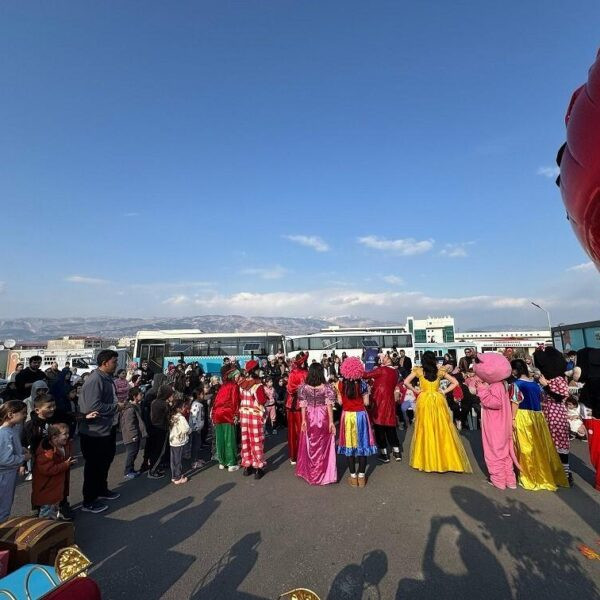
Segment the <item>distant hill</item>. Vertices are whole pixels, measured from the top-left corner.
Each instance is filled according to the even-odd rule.
[[[384,325],[384,323],[351,315],[329,318],[312,317],[304,318],[269,317],[246,317],[238,315],[204,315],[179,318],[123,318],[101,317],[79,318],[29,318],[0,320],[0,341],[11,338],[21,341],[42,341],[59,338],[63,336],[96,336],[111,338],[134,335],[140,329],[181,329],[196,328],[208,332],[229,332],[272,331],[289,335],[315,332],[322,328],[334,325],[351,327]]]

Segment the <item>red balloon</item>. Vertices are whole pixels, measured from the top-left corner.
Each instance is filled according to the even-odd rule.
[[[560,167],[560,176],[558,181],[569,220],[582,246],[600,270],[600,50],[595,62],[589,70],[588,81],[573,93],[565,118],[567,134],[567,143],[559,150],[558,160]]]

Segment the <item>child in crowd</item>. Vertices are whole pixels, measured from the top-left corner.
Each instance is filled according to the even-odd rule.
[[[33,457],[36,457],[37,449],[43,438],[47,436],[47,432],[50,425],[59,422],[55,416],[56,405],[53,398],[47,394],[42,394],[37,396],[35,401],[34,408],[30,416],[30,420],[25,423],[21,437],[22,445],[28,449]]]
[[[49,391],[48,386],[45,380],[38,380],[33,383],[31,389],[31,393],[29,397],[24,400],[27,406],[27,412],[26,421],[29,421],[30,418],[35,406],[35,399],[42,395],[48,394]]]
[[[114,381],[118,402],[122,407],[127,403],[129,390],[130,388],[129,383],[126,378],[127,373],[125,369],[120,369],[117,371],[117,375]]]
[[[272,377],[265,378],[264,389],[267,400],[265,406],[265,428],[268,432],[269,423],[272,434],[277,434],[276,421],[277,417],[276,412],[276,406],[275,391]]]
[[[200,454],[202,443],[202,431],[205,427],[206,413],[202,402],[203,396],[203,389],[199,388],[193,392],[188,421],[190,428],[192,469],[196,469],[202,467],[205,463],[200,458]]]
[[[378,450],[366,408],[369,404],[368,385],[362,378],[364,374],[364,364],[356,357],[349,357],[342,364],[341,373],[345,380],[339,382],[338,387],[342,403],[342,413],[340,418],[339,437],[337,452],[346,456],[350,475],[347,481],[352,487],[364,487],[367,481],[366,474],[367,457],[378,453]]]
[[[54,399],[47,392],[47,388],[40,387],[37,391],[35,398],[33,407],[27,418],[26,422],[22,430],[21,439],[22,446],[28,448],[32,458],[29,462],[29,472],[26,476],[26,480],[32,480],[33,465],[38,445],[46,434],[48,426],[53,423],[59,422],[59,418],[56,414],[56,407]]]
[[[184,397],[178,397],[173,399],[170,407],[169,430],[170,457],[172,477],[172,482],[177,485],[187,483],[188,479],[182,475],[182,467],[183,449],[189,440],[190,427],[186,419],[183,414],[185,401]]]
[[[576,439],[585,440],[587,437],[587,430],[581,417],[579,402],[574,396],[570,396],[566,401],[567,417],[569,422],[571,439]]]
[[[415,401],[415,394],[404,385],[403,381],[400,381],[395,390],[395,398],[400,410],[404,429],[407,431],[414,417]]]
[[[0,405],[0,523],[10,516],[16,486],[18,473],[24,474],[25,470],[23,463],[30,458],[30,453],[22,448],[20,440],[20,427],[26,417],[26,404],[18,400],[12,400]]]
[[[69,472],[71,465],[75,464],[76,459],[72,457],[71,446],[69,442],[69,426],[63,422],[48,426],[48,435],[40,443],[37,449],[34,463],[32,493],[32,504],[40,507],[39,516],[43,518],[66,520],[72,520],[71,515],[64,515],[60,508],[68,496],[69,490]]]
[[[135,471],[135,461],[139,452],[141,440],[147,438],[148,436],[145,424],[142,418],[140,404],[143,398],[143,394],[139,387],[132,387],[128,393],[128,400],[119,416],[122,437],[126,452],[124,472],[124,478],[130,480],[140,475],[140,471]]]

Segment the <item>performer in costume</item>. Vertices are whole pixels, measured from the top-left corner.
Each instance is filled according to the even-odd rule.
[[[245,369],[248,375],[240,384],[240,406],[239,410],[241,431],[241,464],[244,469],[243,476],[249,476],[253,474],[258,481],[264,476],[264,468],[266,463],[264,457],[264,433],[263,418],[264,406],[267,400],[264,389],[258,374],[259,364],[256,360],[246,362]]]
[[[511,376],[512,371],[510,363],[502,354],[494,352],[488,352],[476,355],[473,365],[473,370],[480,381],[476,385],[477,393],[481,403],[481,426],[484,457],[489,474],[491,484],[500,489],[516,489],[517,485],[514,465],[518,466],[514,451],[512,425],[513,406],[508,391],[508,384],[505,380]]]
[[[237,447],[235,421],[238,417],[240,401],[240,392],[238,383],[241,373],[234,363],[220,369],[223,382],[212,403],[211,416],[214,427],[216,442],[216,454],[220,469],[227,469],[231,472],[238,470]]]
[[[547,421],[551,436],[570,485],[574,485],[569,463],[570,443],[570,429],[565,402],[569,395],[568,385],[565,374],[567,364],[563,354],[553,347],[540,345],[533,355],[535,366],[543,373],[538,379],[544,390],[542,401],[542,410]]]
[[[336,454],[335,443],[335,427],[332,408],[336,398],[336,394],[330,385],[326,382],[323,366],[319,363],[313,363],[309,369],[305,383],[298,388],[298,403],[301,409],[302,419],[297,461],[296,474],[304,479],[311,485],[324,485],[337,482]]]
[[[340,371],[345,380],[338,382],[338,387],[343,411],[340,418],[340,429],[337,452],[346,456],[350,474],[347,481],[353,487],[364,487],[367,481],[366,474],[367,457],[376,454],[378,450],[366,408],[369,404],[368,387],[366,383],[362,378],[364,374],[364,365],[357,357],[347,357],[341,365]],[[358,458],[358,471],[356,464]]]
[[[307,376],[307,369],[308,353],[300,352],[295,358],[288,381],[287,388],[288,396],[286,401],[287,419],[287,423],[288,451],[291,464],[295,465],[297,460],[298,446],[298,442],[302,420],[300,408],[298,404],[297,391],[301,384],[303,384]]]
[[[512,385],[518,393],[518,408],[514,414],[513,424],[516,457],[519,464],[519,483],[525,490],[543,490],[556,491],[558,487],[569,487],[568,482],[552,440],[541,406],[542,391],[538,383],[533,380],[529,375],[527,364],[521,359],[511,361],[513,375],[516,379]]]
[[[587,431],[590,460],[596,471],[595,489],[600,491],[600,348],[585,348],[577,352],[577,364],[581,369],[580,382],[585,383],[580,393],[580,401],[586,408],[586,416],[584,423]]]
[[[392,361],[389,355],[383,354],[381,358],[382,366],[378,367],[373,370],[365,372],[364,378],[372,381],[372,387],[370,396],[373,407],[372,414],[375,435],[379,451],[379,460],[384,463],[389,463],[388,442],[391,447],[396,461],[401,461],[400,444],[396,428],[396,402],[394,394],[395,388],[398,382],[398,370],[392,366]]]
[[[445,392],[451,392],[459,383],[443,369],[438,369],[436,357],[432,351],[425,351],[421,357],[421,368],[415,368],[405,380],[405,384],[416,396],[415,420],[410,452],[410,466],[418,470],[429,472],[472,472],[468,458],[452,420],[444,394],[440,390],[440,381],[446,378],[450,383]],[[411,383],[417,377],[419,381],[419,390],[415,389]]]

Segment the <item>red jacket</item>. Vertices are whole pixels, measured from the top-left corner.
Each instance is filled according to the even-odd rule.
[[[233,424],[235,417],[238,413],[240,401],[240,394],[238,385],[235,382],[229,381],[222,385],[218,391],[212,404],[211,416],[214,424]]]
[[[286,408],[292,410],[299,410],[297,402],[297,390],[305,381],[308,374],[306,370],[297,367],[293,367],[288,380],[287,388],[288,396],[286,402]]]
[[[72,454],[71,446],[67,443],[64,456],[58,452],[44,440],[38,447],[35,458],[33,471],[32,494],[32,505],[37,506],[58,504],[69,495],[69,471],[70,467],[68,460]]]
[[[373,422],[377,425],[392,426],[396,426],[396,413],[394,393],[395,388],[398,382],[398,372],[395,368],[387,366],[382,366],[364,374],[364,378],[372,381],[371,403],[373,408],[372,413]]]

